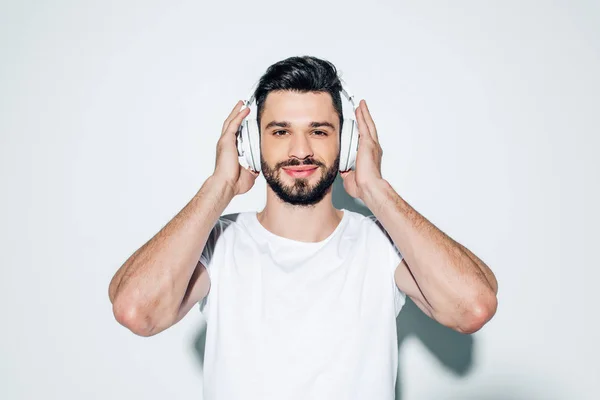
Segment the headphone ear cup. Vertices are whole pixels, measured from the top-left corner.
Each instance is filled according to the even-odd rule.
[[[245,168],[253,168],[253,163],[251,143],[250,132],[252,121],[248,119],[244,119],[240,127],[237,144],[238,150],[238,160],[241,166]]]
[[[247,136],[248,150],[245,154],[247,163],[248,163],[251,169],[257,172],[261,172],[260,137],[257,120],[255,119],[248,119],[246,127],[247,127]]]
[[[358,138],[357,125],[355,119],[344,119],[340,144],[340,161],[339,170],[343,172],[354,168],[355,164],[357,148]]]
[[[350,144],[349,156],[348,163],[349,169],[355,169],[359,138],[358,125],[356,120],[352,120],[352,130]]]
[[[251,166],[246,162],[246,157],[249,150],[247,145],[248,141],[247,139],[248,135],[247,130],[247,119],[243,119],[238,129],[236,137],[236,146],[238,154],[238,161],[241,166],[245,168],[249,168]]]

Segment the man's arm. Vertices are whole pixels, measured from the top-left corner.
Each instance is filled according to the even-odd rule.
[[[404,258],[396,270],[395,277],[397,286],[414,300],[417,305],[430,316],[442,324],[464,333],[472,333],[480,329],[495,313],[497,306],[497,283],[493,273],[483,262],[467,249],[443,233],[415,210],[397,194],[381,174],[381,162],[383,151],[379,143],[377,129],[365,101],[361,100],[355,111],[359,130],[359,143],[356,162],[356,170],[341,172],[345,189],[352,197],[359,198],[366,204],[390,236]]]
[[[233,197],[232,189],[225,183],[211,176],[185,207],[153,237],[133,254],[116,273],[109,286],[109,294],[116,320],[138,335],[149,336],[159,333],[177,322],[181,317],[179,310],[189,286],[193,286],[207,288],[206,282],[199,282],[198,279],[208,280],[208,276],[197,263],[212,228]],[[207,295],[201,292],[189,287],[189,293],[193,292],[197,297]],[[190,285],[192,275],[196,276],[195,285]]]
[[[240,110],[244,102],[238,101],[223,124],[221,136],[217,144],[217,154],[214,172],[188,204],[152,238],[140,248],[121,266],[112,279],[109,286],[109,297],[113,307],[113,313],[118,322],[140,336],[152,336],[166,329],[179,321],[193,305],[208,293],[210,281],[204,267],[198,262],[213,226],[233,197],[246,192],[253,186],[258,173],[252,172],[239,166],[236,142],[236,133],[242,121],[249,113],[249,108]]]
[[[384,227],[404,257],[395,275],[398,287],[416,301],[414,302],[429,315],[442,324],[464,333],[472,333],[480,329],[495,314],[497,306],[497,281],[489,267],[465,247],[445,234],[415,210],[403,199],[395,191],[387,181],[379,180],[365,187],[365,203]]]

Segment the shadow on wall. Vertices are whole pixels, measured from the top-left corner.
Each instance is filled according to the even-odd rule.
[[[467,374],[472,364],[473,336],[459,333],[438,323],[427,316],[407,297],[406,302],[399,314],[397,319],[398,343],[400,349],[404,340],[411,335],[416,336],[437,358],[443,365],[457,375],[462,376]],[[367,216],[372,214],[367,207],[347,194],[344,189],[342,178],[338,175],[333,185],[333,206],[339,209],[343,208]],[[205,350],[206,330],[206,323],[204,322],[194,340],[194,347],[202,370]],[[396,391],[396,400],[402,400],[401,364],[398,370],[398,375]]]

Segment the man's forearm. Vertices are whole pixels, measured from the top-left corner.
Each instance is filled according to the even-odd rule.
[[[139,330],[146,331],[157,325],[168,324],[176,315],[202,251],[212,228],[233,197],[233,190],[228,185],[211,176],[186,206],[153,237],[133,254],[129,258],[117,272],[110,283],[109,294],[117,318],[130,321],[135,320],[138,325],[143,325]]]
[[[495,312],[496,302],[497,283],[493,273],[481,260],[463,246],[445,234],[415,210],[397,194],[387,181],[382,180],[369,188],[365,203],[385,228],[400,251],[425,297],[435,313],[443,319],[451,320],[460,315],[471,316],[478,313],[483,320]],[[469,320],[464,324],[470,324]]]

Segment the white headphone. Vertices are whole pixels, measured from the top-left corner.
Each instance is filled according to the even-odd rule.
[[[256,117],[251,118],[249,114],[242,122],[237,133],[237,139],[238,161],[243,167],[252,169],[257,172],[261,171],[260,152],[260,140],[259,129]],[[355,117],[356,106],[354,102],[354,97],[343,80],[339,78],[342,85],[341,94],[352,104],[353,116],[350,118],[344,118],[341,135],[340,148],[340,158],[339,171],[345,171],[355,168],[355,164],[358,147],[358,127]],[[243,108],[250,107],[251,103],[255,102],[255,98],[254,93],[259,81],[253,87],[249,95],[248,100],[245,100]]]

